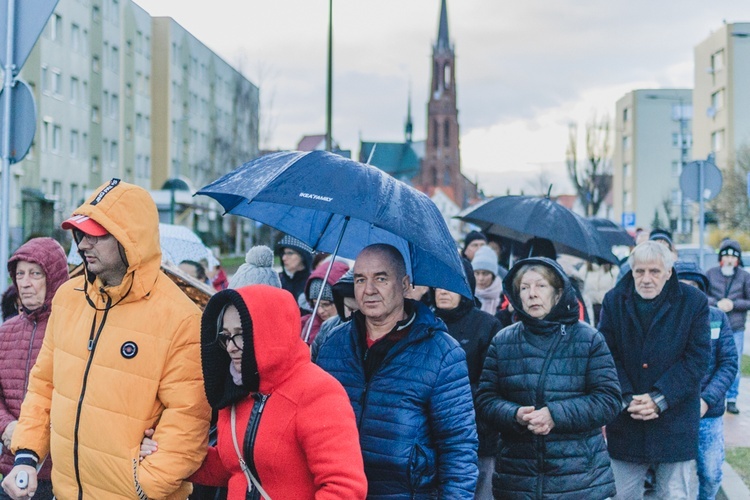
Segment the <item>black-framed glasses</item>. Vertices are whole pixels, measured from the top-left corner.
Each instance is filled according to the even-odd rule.
[[[91,245],[95,245],[98,243],[99,239],[104,237],[90,235],[81,231],[77,229],[73,229],[73,234],[76,244],[80,244],[83,239],[85,238],[87,242]]]
[[[234,335],[230,335],[219,333],[217,336],[217,340],[219,344],[225,349],[226,349],[230,340],[234,347],[242,352],[244,343],[241,345],[238,344],[236,339],[239,337],[242,341],[242,332]]]

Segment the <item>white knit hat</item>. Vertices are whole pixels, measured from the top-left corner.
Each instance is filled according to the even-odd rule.
[[[229,288],[236,289],[246,286],[259,284],[263,284],[281,288],[281,284],[278,274],[272,268],[274,256],[272,250],[268,247],[263,245],[259,245],[251,248],[246,255],[246,262],[239,267],[234,275],[229,279]]]
[[[491,247],[485,245],[477,249],[471,262],[474,271],[483,270],[491,272],[494,276],[498,276],[498,259],[497,254],[493,251]]]

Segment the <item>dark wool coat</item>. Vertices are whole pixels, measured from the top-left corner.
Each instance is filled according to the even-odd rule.
[[[720,267],[716,266],[708,270],[706,273],[709,283],[707,294],[708,296],[709,305],[715,306],[720,299],[727,298],[733,301],[734,308],[727,313],[733,331],[744,330],[747,312],[750,308],[750,274],[741,267],[735,268],[735,273],[730,277],[724,276],[721,272]]]
[[[615,495],[615,484],[601,428],[616,416],[621,407],[620,390],[614,363],[602,335],[590,326],[578,320],[578,302],[569,280],[556,262],[545,258],[530,258],[519,262],[510,270],[504,281],[504,288],[521,320],[503,330],[492,340],[481,377],[477,403],[483,418],[500,431],[502,440],[493,480],[494,498],[526,499],[530,498],[581,499],[600,499]],[[553,269],[564,281],[564,291],[558,303],[543,320],[534,319],[524,312],[520,298],[513,290],[512,281],[522,266],[528,263],[543,264]],[[517,423],[515,417],[520,406],[548,407],[555,425],[547,436],[536,435]]]
[[[20,314],[8,320],[0,326],[0,435],[4,432],[8,424],[18,419],[21,407],[27,388],[30,371],[36,360],[42,345],[47,323],[51,310],[52,299],[59,286],[68,280],[66,256],[61,246],[52,238],[35,238],[22,245],[9,260],[8,265],[9,274],[16,285],[15,273],[18,262],[23,261],[39,264],[46,275],[46,293],[43,306],[32,312],[27,312],[22,308]],[[8,448],[3,447],[0,463],[0,471],[4,476],[12,469],[14,461],[13,456]],[[39,479],[50,479],[51,461],[47,460],[40,472]]]
[[[666,294],[665,301],[655,315],[647,331],[643,331],[635,311],[635,284],[631,271],[604,298],[599,327],[606,339],[615,361],[625,403],[629,403],[634,395],[657,391],[664,395],[668,407],[658,418],[647,421],[634,420],[625,409],[607,428],[608,448],[612,458],[637,463],[656,463],[694,460],[697,456],[701,382],[707,371],[710,352],[710,338],[709,309],[705,294],[692,286],[679,283],[676,271],[672,273],[660,294]]]
[[[462,296],[458,307],[451,310],[435,309],[435,315],[444,321],[448,329],[448,333],[457,340],[466,353],[469,377],[473,393],[476,394],[482,369],[487,352],[492,339],[502,328],[500,321],[492,315],[475,307],[474,302]],[[479,456],[494,456],[497,451],[497,432],[490,429],[478,420],[479,444]]]
[[[736,376],[738,369],[738,358],[732,330],[726,314],[717,308],[710,306],[711,348],[711,352],[708,369],[701,383],[701,397],[709,406],[704,418],[719,417],[724,414],[726,393]]]
[[[415,316],[406,337],[394,343],[367,383],[365,372],[365,358],[372,349],[367,348],[362,314],[356,311],[354,319],[335,330],[320,347],[316,363],[341,382],[348,394],[357,419],[368,484],[368,499],[473,499],[477,476],[477,439],[473,404],[464,350],[446,331],[445,325],[423,304],[408,300],[408,310],[414,311]]]

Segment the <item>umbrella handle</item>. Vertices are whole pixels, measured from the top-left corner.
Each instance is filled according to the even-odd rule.
[[[304,342],[307,343],[310,335],[315,316],[317,312],[324,288],[327,283],[333,264],[337,255],[347,226],[351,216],[345,216],[343,226],[341,231],[334,251],[331,255],[331,259],[327,270],[323,280],[323,284],[320,288],[311,317],[303,337]]]

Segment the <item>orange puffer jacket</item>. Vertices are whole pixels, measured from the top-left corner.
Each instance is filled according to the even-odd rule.
[[[52,480],[56,498],[113,499],[186,498],[192,486],[184,480],[198,468],[205,457],[210,410],[204,394],[200,361],[199,333],[200,311],[161,270],[157,207],[144,189],[115,180],[98,191],[74,212],[87,215],[106,228],[123,247],[129,266],[121,285],[107,286],[90,273],[63,284],[54,298],[43,346],[30,377],[29,389],[12,442],[12,450],[29,449],[44,458],[49,453],[53,459]],[[160,453],[139,462],[138,451],[145,430],[156,426]]]

